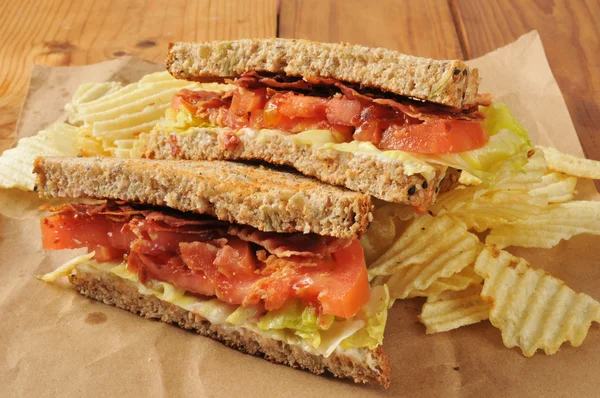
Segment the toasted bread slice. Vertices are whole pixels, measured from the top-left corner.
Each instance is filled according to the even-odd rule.
[[[182,134],[163,133],[159,131],[154,131],[142,137],[145,157],[157,159],[222,160],[262,160],[274,164],[291,166],[306,175],[315,177],[322,181],[374,196],[385,201],[401,203],[418,207],[425,207],[434,201],[440,184],[445,175],[445,167],[432,165],[430,170],[435,176],[428,181],[420,174],[406,175],[402,160],[378,156],[371,153],[347,152],[334,149],[322,150],[291,135],[275,131],[261,130],[259,139],[256,131],[251,129],[242,129],[234,133],[240,140],[235,146],[225,145],[226,135],[233,133],[231,129],[207,128],[192,128]]]
[[[42,197],[96,198],[139,202],[160,206],[167,206],[178,210],[209,214],[223,221],[250,225],[262,231],[313,233],[341,238],[352,239],[362,235],[372,218],[371,212],[372,204],[369,196],[324,184],[309,178],[287,172],[277,171],[261,167],[222,161],[208,162],[138,160],[111,158],[46,157],[36,159],[34,171],[38,174],[36,188]]]
[[[312,354],[297,346],[293,346],[261,335],[246,329],[229,325],[215,325],[193,313],[151,295],[141,295],[134,283],[109,273],[79,271],[79,269],[68,278],[80,294],[116,307],[127,310],[145,317],[157,319],[167,323],[174,324],[223,343],[242,352],[263,357],[269,361],[307,370],[316,374],[327,372],[339,378],[349,378],[358,383],[378,383],[389,387],[391,370],[388,358],[381,347],[371,350],[364,348],[354,350],[353,355],[346,355],[337,351],[328,357]]]
[[[381,48],[372,48],[344,43],[331,44],[300,40],[276,38],[278,39],[249,39],[230,41],[216,41],[200,43],[191,43],[179,42],[170,44],[165,66],[173,76],[181,79],[203,81],[219,81],[225,78],[232,78],[251,71],[284,74],[291,76],[334,79],[348,83],[359,84],[360,86],[458,108],[475,103],[478,89],[478,70],[468,67],[464,62],[457,60],[436,60],[406,55],[398,52]]]

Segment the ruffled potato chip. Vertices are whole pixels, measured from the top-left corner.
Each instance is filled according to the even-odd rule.
[[[567,240],[578,234],[589,234],[600,235],[600,202],[592,201],[574,201],[550,205],[537,215],[532,215],[526,219],[512,222],[495,227],[486,238],[486,243],[494,244],[501,248],[511,246],[545,248],[551,248],[563,240]]]
[[[435,217],[424,215],[414,220],[390,249],[375,262],[368,271],[370,279],[380,276],[376,282],[388,284],[392,299],[407,298],[415,291],[425,291],[436,281],[441,278],[447,278],[461,271],[474,262],[481,249],[482,245],[476,235],[468,232],[465,224],[447,215]]]
[[[432,334],[452,330],[464,326],[480,322],[489,318],[490,304],[486,301],[482,299],[480,295],[482,288],[482,284],[474,284],[464,290],[458,291],[448,291],[439,296],[430,297],[423,306],[419,319],[426,327],[426,334]]]
[[[469,265],[459,272],[448,277],[436,279],[426,290],[412,290],[408,296],[409,298],[416,297],[437,297],[446,292],[457,292],[466,289],[472,285],[480,284],[483,279],[476,273],[475,273],[473,265]]]
[[[76,156],[79,152],[77,146],[78,128],[64,123],[55,123],[45,130],[39,132],[37,135],[20,139],[15,147],[4,151],[0,157],[0,188],[8,189],[11,188],[17,188],[25,190],[32,190],[35,182],[35,176],[33,172],[33,165],[34,161],[37,156]]]
[[[518,346],[526,357],[530,357],[540,348],[548,355],[555,354],[564,342],[569,341],[576,347],[581,345],[587,334],[592,322],[600,322],[600,303],[589,296],[574,291],[558,279],[539,269],[535,269],[523,259],[514,256],[493,246],[486,246],[476,261],[475,271],[484,278],[484,282],[481,297],[491,304],[489,319],[494,326],[501,330],[504,345],[510,348]]]
[[[600,162],[562,153],[554,148],[539,147],[543,151],[548,167],[548,169],[566,174],[574,177],[590,179],[600,179]]]

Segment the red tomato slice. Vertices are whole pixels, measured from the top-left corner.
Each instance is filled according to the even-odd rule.
[[[254,110],[263,109],[266,103],[266,89],[263,88],[252,90],[245,89],[240,86],[234,93],[229,111],[230,112],[238,116],[246,116]]]
[[[371,141],[375,146],[379,144],[382,138],[383,129],[382,129],[378,120],[370,120],[362,123],[355,131],[353,135],[353,139],[359,141]]]
[[[337,276],[336,280],[331,280],[327,274],[321,274],[320,279],[321,285],[317,283],[321,288],[318,298],[325,314],[332,314],[346,318],[354,316],[369,300],[370,290],[363,249],[358,240],[355,240],[347,249],[338,251],[333,254],[336,264],[336,268],[334,272]]]
[[[83,247],[90,247],[91,251],[96,247],[100,246],[105,247],[111,247],[124,250],[128,249],[132,236],[121,233],[122,223],[116,223],[100,216],[87,217],[84,223],[79,218],[73,218],[63,217],[59,214],[55,214],[46,218],[41,221],[42,241],[43,249],[50,250],[73,249]]]
[[[292,92],[287,92],[283,94],[275,94],[271,100],[271,101],[276,107],[278,112],[283,116],[291,118],[325,119],[328,99],[310,96],[306,96],[299,94],[295,94]]]
[[[367,302],[369,298],[370,290],[362,246],[356,239],[350,246],[334,253],[334,261],[317,261],[315,265],[293,267],[293,273],[288,269],[281,273],[275,272],[272,276],[261,279],[253,287],[253,292],[247,299],[247,304],[256,304],[262,299],[267,310],[279,309],[289,298],[297,298],[308,304],[320,304],[324,314],[330,314],[346,318],[354,316]]]
[[[484,130],[481,122],[477,121],[453,120],[438,120],[420,124],[411,124],[407,126],[403,126],[393,125],[386,129],[379,145],[380,149],[396,149],[409,152],[433,154],[447,154],[463,152],[476,149],[484,146],[488,142],[488,137]]]
[[[335,98],[328,101],[326,111],[327,121],[333,125],[352,126],[356,126],[360,118],[361,110],[361,104],[359,100],[336,99]]]

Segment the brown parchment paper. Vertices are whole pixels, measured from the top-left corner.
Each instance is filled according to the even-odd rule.
[[[525,359],[517,349],[508,349],[502,345],[500,333],[487,322],[428,337],[417,318],[422,300],[398,301],[389,314],[384,347],[391,359],[393,378],[390,390],[316,376],[239,353],[213,341],[159,322],[144,320],[137,316],[79,296],[66,283],[46,284],[35,279],[35,275],[50,271],[74,255],[68,251],[45,253],[41,248],[38,218],[31,208],[37,203],[33,196],[6,190],[0,203],[10,202],[19,209],[0,208],[1,212],[12,217],[0,216],[0,396],[209,396],[412,396],[427,397],[482,396],[495,397],[518,396],[596,396],[600,390],[600,329],[594,325],[583,345],[576,349],[567,344],[554,356],[538,355]],[[479,68],[483,77],[482,91],[491,91],[497,99],[507,103],[539,144],[552,146],[579,156],[583,153],[563,99],[550,70],[537,32],[531,32],[510,45],[470,62]],[[65,117],[62,109],[79,83],[117,79],[128,82],[161,68],[132,58],[76,68],[34,68],[30,90],[19,125],[19,137],[31,135],[49,123]],[[513,250],[537,266],[548,270],[574,288],[600,299],[600,237],[579,236],[550,250]],[[582,197],[598,199],[592,184],[585,182],[578,187]]]

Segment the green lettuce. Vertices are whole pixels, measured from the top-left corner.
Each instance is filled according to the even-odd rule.
[[[366,347],[373,349],[382,344],[387,317],[387,313],[390,297],[387,285],[373,287],[371,291],[371,297],[369,303],[359,311],[355,318],[364,321],[365,326],[350,336],[344,339],[341,343],[341,347],[345,349],[352,348]]]
[[[495,102],[487,107],[480,107],[480,111],[486,115],[486,118],[484,122],[484,129],[488,135],[492,136],[503,130],[509,130],[515,133],[524,139],[531,145],[529,141],[527,130],[519,123],[505,103]]]
[[[332,315],[319,315],[314,307],[304,305],[300,300],[288,300],[281,308],[268,312],[258,321],[257,326],[262,330],[280,330],[287,329],[303,339],[315,349],[321,344],[321,332],[329,329],[336,318]]]
[[[290,300],[282,307],[276,310],[270,311],[261,317],[257,323],[258,328],[264,331],[282,330],[295,335],[327,357],[336,347],[349,348],[360,348],[365,347],[374,348],[382,344],[384,331],[387,318],[387,312],[389,301],[389,292],[386,285],[372,288],[369,302],[353,317],[349,319],[342,319],[329,315],[319,315],[315,307],[307,306],[298,300]]]

